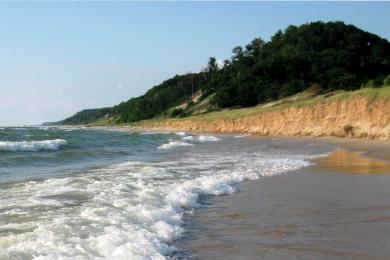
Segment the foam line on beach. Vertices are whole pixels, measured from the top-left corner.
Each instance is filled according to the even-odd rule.
[[[302,159],[273,159],[236,157],[222,158],[215,157],[201,165],[196,162],[201,158],[194,158],[186,163],[193,163],[193,173],[189,175],[189,168],[183,161],[171,162],[165,164],[153,163],[131,162],[116,164],[69,177],[39,181],[31,181],[14,185],[7,190],[0,190],[3,202],[0,208],[4,217],[24,213],[36,219],[35,222],[2,226],[0,228],[16,230],[2,238],[4,244],[13,244],[7,250],[0,252],[0,256],[5,258],[21,252],[28,252],[40,259],[57,259],[71,256],[75,258],[92,258],[98,255],[103,259],[121,258],[126,259],[163,259],[177,249],[169,244],[182,236],[184,231],[182,226],[184,213],[199,206],[199,195],[218,195],[234,193],[237,189],[236,185],[245,180],[254,180],[307,166],[308,162]],[[217,165],[236,160],[234,168],[218,170]],[[10,192],[20,195],[15,198]],[[42,208],[47,209],[43,213]]]

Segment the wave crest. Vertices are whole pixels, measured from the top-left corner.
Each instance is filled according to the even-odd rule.
[[[199,137],[198,135],[198,140],[201,142],[214,142],[219,141],[221,140],[217,137],[213,136],[208,136],[200,135]]]
[[[53,151],[57,150],[63,145],[67,144],[67,141],[63,139],[54,139],[52,140],[30,141],[0,141],[0,151],[11,151],[15,152],[20,151],[27,151],[31,152],[47,150],[48,151]]]
[[[169,149],[176,147],[185,146],[193,146],[192,144],[184,142],[176,141],[169,141],[171,142],[162,145],[158,147],[158,149],[162,149],[166,150]]]

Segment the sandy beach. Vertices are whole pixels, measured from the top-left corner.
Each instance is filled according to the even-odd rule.
[[[240,185],[240,191],[234,195],[218,197],[209,196],[202,198],[204,207],[191,216],[189,224],[198,228],[188,230],[185,239],[179,240],[176,244],[180,251],[175,258],[204,259],[390,259],[389,241],[390,231],[390,163],[384,160],[390,157],[390,147],[388,143],[376,141],[332,138],[330,139],[317,139],[318,144],[324,142],[334,145],[336,151],[326,157],[313,160],[312,166],[282,175],[264,178],[259,181],[247,181]]]

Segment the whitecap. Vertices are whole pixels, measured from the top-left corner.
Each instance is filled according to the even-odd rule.
[[[249,134],[245,135],[237,135],[233,137],[235,138],[242,138],[250,136]]]
[[[220,141],[220,138],[218,138],[214,136],[207,136],[201,135],[197,137],[198,141],[203,142],[213,142]]]
[[[157,148],[160,149],[170,149],[175,147],[188,146],[193,146],[192,144],[184,142],[178,141],[173,141],[173,140],[168,143],[162,145]]]
[[[3,151],[32,151],[30,152],[46,150],[49,151],[53,151],[57,150],[63,145],[67,144],[67,141],[63,139],[56,139],[52,140],[30,141],[0,141],[0,150]]]
[[[181,136],[185,136],[186,134],[186,132],[175,132],[175,134]]]
[[[213,136],[208,136],[202,135],[198,136],[194,136],[188,135],[190,136],[184,136],[183,135],[182,140],[186,141],[195,142],[213,142],[220,141],[220,138]]]
[[[38,129],[46,131],[47,130],[49,130],[53,128],[52,126],[41,126],[37,127]]]
[[[12,130],[20,131],[27,130],[29,129],[25,127],[13,127]]]

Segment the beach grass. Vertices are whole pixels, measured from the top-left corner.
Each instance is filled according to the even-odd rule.
[[[285,99],[274,105],[264,104],[249,108],[229,109],[211,112],[203,114],[176,119],[167,119],[172,121],[185,119],[192,120],[201,120],[212,121],[220,119],[234,119],[256,115],[257,114],[271,112],[290,107],[299,107],[312,106],[322,102],[323,104],[334,102],[340,100],[345,100],[360,97],[367,99],[368,102],[372,103],[381,100],[386,102],[390,102],[390,86],[379,88],[364,88],[354,91],[345,91],[341,90],[315,96],[305,95],[298,96],[298,99]],[[145,122],[160,122],[166,120],[165,118],[156,118]]]

